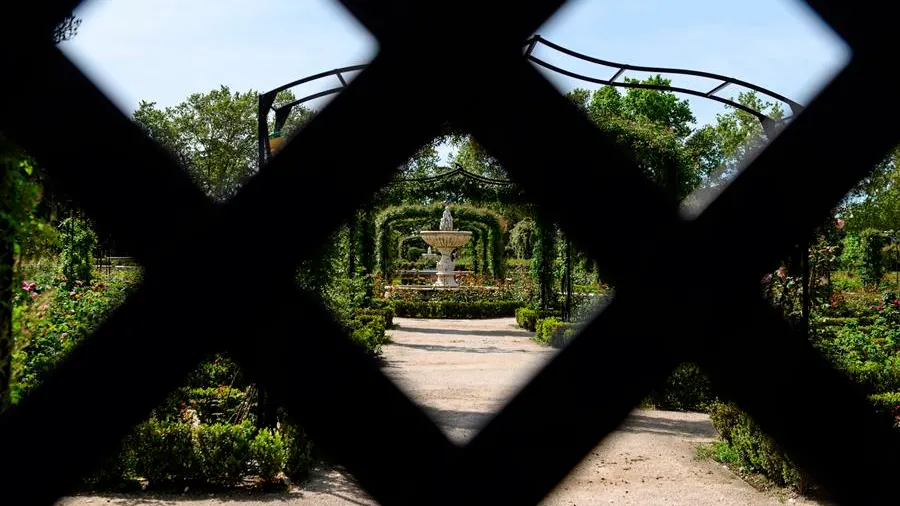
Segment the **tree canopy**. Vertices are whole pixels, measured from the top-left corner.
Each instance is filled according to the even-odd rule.
[[[142,101],[133,116],[134,121],[154,140],[169,150],[202,190],[214,200],[223,201],[233,196],[249,177],[258,171],[257,142],[257,120],[258,96],[255,91],[233,92],[226,85],[206,93],[194,93],[183,102],[174,106],[159,108],[155,102]],[[301,106],[296,106],[283,130],[288,135],[310,118],[312,112]],[[282,91],[276,98],[276,105],[293,101],[295,96],[289,91]]]

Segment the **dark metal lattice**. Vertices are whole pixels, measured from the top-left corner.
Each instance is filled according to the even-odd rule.
[[[854,48],[854,59],[696,220],[680,219],[675,201],[644,179],[628,159],[521,57],[521,43],[563,3],[547,0],[504,7],[465,0],[443,10],[428,2],[341,0],[378,39],[382,48],[371,64],[226,206],[205,199],[166,152],[142,135],[50,42],[49,32],[78,2],[63,1],[3,8],[16,25],[5,27],[0,65],[14,77],[0,101],[0,127],[75,195],[88,213],[114,230],[146,268],[146,283],[32,395],[0,417],[3,446],[0,474],[7,503],[47,504],[72,489],[78,477],[94,465],[207,353],[225,349],[354,474],[381,504],[537,504],[680,360],[697,360],[724,394],[737,401],[840,501],[849,504],[889,503],[898,470],[897,436],[870,413],[862,392],[835,371],[758,297],[758,279],[898,141],[898,126],[879,120],[900,114],[900,96],[882,95],[878,107],[860,107],[855,95],[889,58],[895,7],[816,0],[807,2]],[[612,303],[465,447],[457,447],[360,352],[345,340],[317,301],[292,287],[292,266],[353,212],[415,149],[435,136],[445,119],[474,135],[575,242],[597,259],[618,293]],[[188,272],[176,257],[187,249],[206,255],[211,264],[204,272]],[[263,280],[246,262],[261,244],[270,250],[269,275]],[[306,196],[322,187],[347,189],[326,211]],[[49,140],[41,134],[47,116],[79,121]],[[398,85],[410,70],[434,85],[425,89]],[[306,238],[286,232],[305,214]],[[491,89],[501,86],[517,99],[497,101]],[[655,297],[654,318],[645,318],[647,294]],[[353,186],[345,184],[346,169],[357,167]],[[203,291],[196,297],[184,285]]]

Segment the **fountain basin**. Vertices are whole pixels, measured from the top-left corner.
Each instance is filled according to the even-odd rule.
[[[442,231],[421,231],[418,235],[429,245],[440,250],[443,249],[456,249],[462,247],[471,239],[472,231]]]

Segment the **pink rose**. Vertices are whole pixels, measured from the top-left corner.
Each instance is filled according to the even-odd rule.
[[[845,223],[843,219],[839,218],[836,221],[836,227],[839,229],[843,229]]]

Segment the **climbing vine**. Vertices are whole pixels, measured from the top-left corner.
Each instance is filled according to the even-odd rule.
[[[539,300],[540,308],[545,310],[556,306],[556,300],[554,286],[554,268],[557,255],[555,241],[556,243],[557,232],[555,224],[539,217],[535,222],[535,232],[533,236],[533,250],[531,266],[532,275],[539,285]]]
[[[65,219],[59,225],[61,250],[60,255],[60,272],[64,277],[66,283],[69,288],[73,287],[77,283],[89,284],[92,279],[93,251],[97,244],[97,236],[86,220],[74,216]]]
[[[422,206],[416,205],[391,207],[382,212],[376,220],[375,232],[378,255],[379,270],[383,274],[391,272],[393,258],[391,232],[394,225],[400,222],[408,222],[412,221],[427,222],[436,228],[443,211],[443,205],[436,204],[429,206]],[[486,262],[490,270],[492,276],[498,278],[503,276],[504,259],[503,232],[500,216],[489,210],[462,205],[451,205],[450,209],[456,223],[461,224],[481,223],[486,229],[486,240],[488,251]]]

